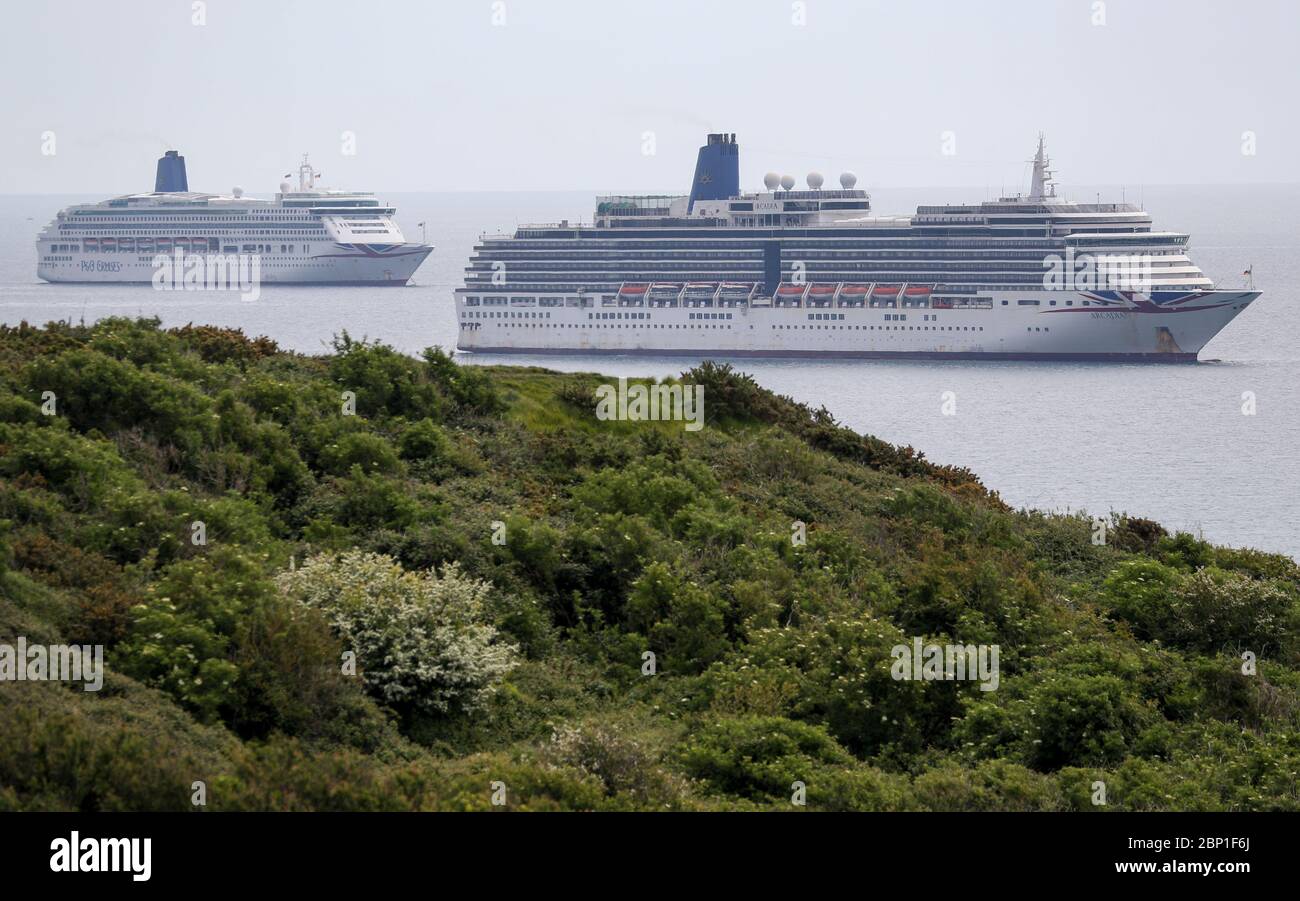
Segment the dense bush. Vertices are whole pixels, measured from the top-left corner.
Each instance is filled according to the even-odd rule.
[[[1300,810],[1300,566],[1282,555],[1219,547],[1136,517],[1114,515],[1107,544],[1092,545],[1090,516],[1011,512],[970,473],[842,427],[827,413],[772,394],[729,366],[706,363],[681,376],[705,389],[706,428],[596,420],[590,393],[603,376],[460,365],[438,348],[410,358],[385,345],[340,335],[330,356],[293,355],[236,330],[109,318],[94,324],[0,327],[0,635],[105,644],[109,671],[101,693],[46,682],[7,686],[0,696],[0,809],[187,809],[191,780],[207,781],[212,809],[491,810],[494,782],[511,810],[792,809],[801,793],[809,810],[1092,810],[1090,784],[1104,778],[1113,809]],[[915,640],[999,645],[999,684],[894,679],[892,650]]]
[[[472,710],[482,705],[490,691],[515,664],[515,647],[498,639],[495,628],[485,621],[490,586],[463,576],[454,564],[442,571],[406,572],[391,557],[354,551],[340,556],[321,555],[309,559],[298,570],[281,573],[276,582],[284,595],[324,615],[347,649],[355,653],[358,671],[372,693],[388,704],[440,713]]]

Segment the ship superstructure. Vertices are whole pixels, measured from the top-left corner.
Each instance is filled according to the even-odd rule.
[[[237,187],[228,196],[189,191],[183,156],[169,150],[158,162],[154,192],[125,195],[98,203],[74,205],[65,209],[38,235],[38,277],[51,282],[151,282],[161,257],[197,255],[257,255],[262,283],[405,285],[432,249],[428,244],[406,242],[394,219],[395,208],[381,203],[373,194],[317,188],[319,174],[303,156],[296,189],[285,180],[273,200],[249,198]]]
[[[911,216],[877,216],[852,172],[841,175],[838,188],[826,188],[821,174],[809,173],[806,190],[796,190],[793,177],[767,173],[763,192],[740,193],[736,136],[714,133],[700,150],[690,195],[600,196],[592,223],[524,226],[509,234],[482,237],[455,298],[460,350],[529,353],[632,353],[737,356],[881,356],[1004,359],[1056,358],[1188,361],[1260,292],[1217,289],[1188,256],[1188,235],[1154,228],[1150,215],[1130,203],[1076,203],[1058,197],[1044,141],[1040,136],[1028,193],[979,204],[923,205]]]

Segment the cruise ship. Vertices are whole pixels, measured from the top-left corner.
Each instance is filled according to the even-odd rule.
[[[839,188],[826,188],[821,174],[809,173],[806,190],[796,190],[793,177],[767,173],[764,192],[742,193],[739,188],[739,149],[734,134],[710,134],[699,154],[689,195],[599,196],[591,224],[532,225],[478,241],[455,299],[460,350],[475,352],[720,356],[1099,360],[1193,362],[1206,343],[1260,295],[1252,289],[1218,289],[1188,257],[1188,235],[1155,229],[1148,213],[1128,203],[1077,203],[1058,197],[1049,158],[1040,135],[1028,193],[977,204],[921,206],[911,216],[877,216],[852,172],[841,175]]]
[[[153,281],[158,265],[179,257],[257,257],[261,283],[351,285],[405,285],[431,251],[430,244],[406,242],[394,219],[395,208],[381,204],[371,193],[317,189],[319,174],[303,156],[296,191],[285,180],[273,200],[248,198],[239,187],[224,195],[190,192],[183,155],[168,150],[157,165],[154,191],[117,197],[99,203],[75,205],[62,210],[37,238],[38,277],[50,282],[124,283]]]

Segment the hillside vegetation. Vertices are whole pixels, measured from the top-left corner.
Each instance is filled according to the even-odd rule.
[[[510,809],[1039,810],[1300,810],[1300,569],[1286,557],[1215,547],[1141,519],[1116,516],[1099,546],[1090,519],[1011,510],[971,474],[841,427],[828,415],[774,395],[728,367],[707,364],[681,376],[704,387],[706,424],[598,421],[592,396],[602,377],[517,368],[460,366],[436,348],[417,359],[341,334],[330,356],[300,356],[232,330],[110,318],[95,325],[0,328],[0,642],[103,644],[107,673],[101,692],[62,682],[0,682],[0,809],[187,810],[201,781],[209,809],[493,809],[494,797]],[[992,692],[973,681],[898,681],[891,676],[892,647],[924,642],[998,645],[1001,678]],[[807,807],[791,804],[801,782]]]

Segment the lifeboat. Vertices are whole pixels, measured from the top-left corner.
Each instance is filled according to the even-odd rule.
[[[100,249],[105,252],[114,252],[117,248],[117,242],[115,238],[108,237],[100,238]]]
[[[85,252],[95,252],[99,250],[99,239],[87,237],[83,239],[83,248]]]
[[[901,290],[901,286],[895,285],[891,286],[887,285],[882,285],[876,287],[872,293],[873,297],[895,298]]]
[[[780,306],[801,306],[803,296],[807,289],[807,285],[782,284],[778,286],[775,295],[775,305]]]
[[[827,307],[831,305],[838,285],[829,284],[814,284],[809,287],[806,297],[806,303],[813,306],[820,307]]]
[[[620,294],[639,297],[645,294],[650,286],[642,284],[638,285],[632,285],[624,284],[620,290]]]
[[[162,253],[170,253],[172,249],[172,239],[168,238],[159,238],[157,241],[157,252]]]
[[[747,283],[723,282],[720,288],[720,295],[722,299],[732,302],[742,302],[748,300],[752,295],[756,287],[756,283]]]
[[[841,306],[862,306],[869,291],[869,286],[860,284],[846,284],[841,287],[839,298]]]
[[[932,287],[928,286],[909,286],[904,293],[910,297],[927,296],[932,293]]]
[[[118,239],[118,249],[122,252],[135,252],[136,239],[132,237],[122,237]]]
[[[684,298],[687,304],[694,306],[701,306],[711,303],[713,298],[719,286],[715,283],[707,283],[695,282],[686,284]]]
[[[675,306],[682,289],[681,284],[665,283],[657,283],[650,286],[648,293],[649,303],[653,306]]]
[[[155,243],[153,238],[147,238],[143,237],[137,239],[137,251],[143,253],[153,253],[155,250]]]

